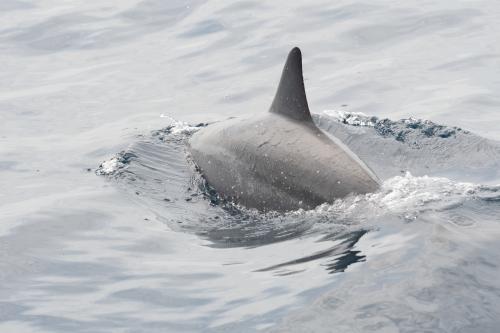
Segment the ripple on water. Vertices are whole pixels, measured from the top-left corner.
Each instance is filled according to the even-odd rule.
[[[208,124],[199,124],[195,126],[172,120],[172,125],[139,138],[125,151],[101,164],[96,173],[107,177],[128,193],[140,204],[148,208],[171,229],[195,234],[209,241],[208,246],[216,248],[244,247],[249,248],[305,237],[315,237],[322,235],[319,242],[333,242],[330,247],[257,270],[261,272],[273,271],[278,275],[286,275],[301,272],[301,264],[321,259],[330,258],[322,264],[328,272],[341,272],[351,264],[365,260],[365,255],[354,249],[355,245],[365,233],[379,227],[372,222],[387,216],[398,216],[407,223],[430,214],[444,214],[444,219],[457,226],[470,227],[474,225],[475,217],[468,217],[459,211],[460,207],[471,202],[473,206],[482,206],[486,202],[496,200],[496,188],[457,182],[442,177],[414,176],[409,172],[386,179],[378,192],[369,194],[353,196],[338,200],[331,204],[324,204],[311,211],[298,210],[283,214],[272,212],[264,214],[238,206],[224,200],[208,185],[190,160],[186,147],[186,142],[192,133]],[[362,126],[375,127],[377,120],[372,117],[370,121],[363,121]],[[409,131],[422,131],[422,125],[405,127]],[[425,141],[429,135],[423,135]],[[378,135],[386,137],[382,132]],[[434,125],[423,122],[428,126]],[[352,145],[356,143],[346,141]]]

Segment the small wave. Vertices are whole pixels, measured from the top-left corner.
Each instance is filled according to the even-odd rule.
[[[383,180],[399,175],[403,171],[410,171],[413,175],[420,176],[426,175],[444,177],[457,181],[464,181],[493,184],[500,182],[500,142],[489,140],[457,127],[452,127],[438,124],[431,121],[411,118],[398,120],[383,119],[359,113],[329,110],[313,117],[318,127],[339,139],[357,155]]]
[[[325,110],[324,114],[344,124],[353,126],[370,127],[374,128],[381,136],[388,137],[393,137],[397,140],[403,142],[415,143],[414,137],[419,136],[423,136],[429,138],[433,137],[448,138],[455,136],[459,132],[466,134],[471,133],[458,127],[452,127],[438,124],[431,121],[413,118],[402,119],[398,121],[393,121],[387,118],[381,119],[375,116],[369,116],[360,112],[351,112],[332,110]]]
[[[101,164],[95,174],[105,176],[119,184],[138,201],[156,213],[158,217],[173,229],[192,232],[211,241],[212,245],[218,247],[247,246],[256,246],[285,240],[319,232],[329,239],[376,227],[378,219],[385,216],[398,216],[404,221],[412,221],[428,211],[444,211],[458,207],[469,201],[479,203],[499,201],[500,191],[494,187],[467,182],[457,182],[444,177],[414,175],[410,172],[387,178],[377,192],[364,195],[353,195],[336,201],[331,204],[323,204],[312,210],[298,210],[283,214],[272,212],[262,214],[255,210],[245,208],[224,200],[204,179],[190,160],[186,147],[186,141],[192,134],[207,124],[192,125],[172,119],[171,124],[165,128],[151,132],[150,136],[144,136],[125,151],[121,152]]]
[[[99,175],[109,176],[114,174],[120,170],[126,167],[130,162],[132,158],[137,157],[135,154],[126,151],[122,151],[114,156],[108,160],[102,162],[96,170],[95,173]]]
[[[378,120],[378,118],[373,116],[369,116],[361,112],[351,112],[336,110],[326,110],[322,113],[344,124],[355,126],[375,127]]]
[[[328,215],[338,221],[365,221],[375,220],[385,216],[399,216],[404,222],[411,222],[427,212],[433,213],[455,210],[469,202],[477,207],[482,207],[486,204],[500,201],[500,186],[489,186],[463,182],[455,182],[446,178],[425,176],[417,177],[408,172],[403,175],[394,177],[384,181],[379,191],[363,195],[357,195],[337,200],[331,204],[324,203],[313,210],[311,214]],[[498,211],[500,207],[489,207],[486,214],[491,215]],[[371,225],[365,223],[365,228]]]
[[[176,120],[168,116],[161,114],[161,118],[168,118],[171,120],[171,124],[164,128],[157,130],[151,131],[151,137],[161,141],[170,140],[183,141],[201,128],[209,125],[205,123],[201,123],[194,125],[185,122]],[[95,172],[97,175],[112,176],[129,165],[133,158],[137,158],[137,155],[128,150],[119,152],[108,160],[102,162],[98,167]]]
[[[140,137],[126,149],[101,164],[95,173],[107,178],[128,193],[134,201],[146,208],[171,230],[194,234],[206,241],[205,245],[214,248],[234,248],[238,247],[253,248],[283,242],[307,242],[312,245],[309,250],[300,252],[300,256],[285,256],[270,265],[263,265],[257,272],[283,276],[299,273],[307,268],[309,262],[318,261],[330,273],[342,272],[353,264],[367,260],[365,253],[356,248],[358,242],[365,234],[391,223],[391,227],[403,228],[406,223],[427,219],[435,223],[449,222],[461,228],[474,226],[484,218],[488,219],[500,213],[500,187],[481,185],[470,182],[457,182],[444,177],[418,176],[408,172],[387,178],[377,192],[363,195],[353,195],[337,200],[330,204],[325,203],[311,210],[298,210],[285,213],[271,212],[261,213],[253,209],[247,209],[225,200],[204,179],[190,159],[185,145],[190,136],[206,124],[193,125],[173,120],[169,126]]]
[[[167,115],[162,114],[160,117],[169,119],[172,123],[170,125],[160,130],[153,132],[153,135],[163,135],[167,134],[182,135],[190,135],[194,133],[199,130],[199,129],[208,125],[208,123],[201,123],[194,125],[189,124],[189,123],[177,120]]]
[[[412,176],[409,171],[403,176],[396,176],[384,182],[379,192],[368,195],[368,200],[394,212],[399,212],[402,210],[426,208],[424,209],[444,209],[458,202],[469,199],[474,197],[480,189],[480,186],[472,183],[466,183],[454,182],[446,178],[425,176],[419,177]]]

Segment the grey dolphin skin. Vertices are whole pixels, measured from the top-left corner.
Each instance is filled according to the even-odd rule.
[[[366,165],[336,138],[328,136],[314,125],[308,106],[303,81],[301,51],[295,47],[289,54],[282,75],[276,95],[269,111],[246,119],[234,119],[212,124],[195,133],[189,141],[189,149],[193,160],[208,183],[223,197],[249,208],[255,208],[260,211],[275,211],[282,212],[300,209],[311,209],[323,203],[347,196],[352,193],[361,194],[377,191],[380,181]]]

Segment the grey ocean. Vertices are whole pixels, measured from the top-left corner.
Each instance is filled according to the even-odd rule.
[[[40,1],[0,0],[0,332],[500,332],[500,64],[500,4],[496,1],[216,1],[180,0]],[[265,111],[271,103],[287,52],[294,46],[300,46],[304,56],[305,85],[316,125],[343,141],[377,173],[384,183],[377,193],[349,197],[310,211],[261,214],[223,202],[196,172],[186,152],[186,141],[193,132],[215,121]]]

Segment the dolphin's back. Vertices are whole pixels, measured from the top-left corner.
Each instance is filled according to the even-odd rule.
[[[331,202],[352,193],[365,193],[375,191],[378,186],[378,181],[368,168],[357,161],[351,152],[332,141],[316,127],[290,120],[279,115],[268,114],[252,120],[236,119],[212,125],[193,135],[190,144],[192,156],[208,182],[216,188],[222,195],[246,206],[265,211],[271,210],[284,211],[302,208],[309,209],[325,202]]]
[[[351,152],[337,140],[333,141],[314,125],[308,106],[303,83],[300,49],[294,48],[288,57],[276,95],[269,111],[251,119],[235,119],[213,124],[194,134],[190,141],[190,151],[193,159],[206,179],[220,194],[245,206],[265,211],[273,210],[286,211],[301,208],[309,209],[325,202],[331,202],[352,193],[365,193],[375,191],[379,186],[377,177]]]

